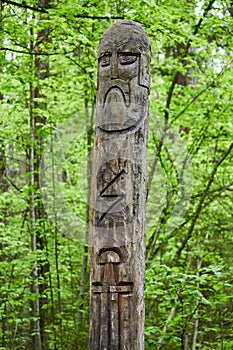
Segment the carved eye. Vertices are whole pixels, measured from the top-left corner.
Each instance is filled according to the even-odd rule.
[[[101,57],[100,60],[100,65],[103,67],[110,65],[110,55],[105,55]]]
[[[132,55],[122,54],[119,56],[119,60],[120,64],[121,64],[125,65],[134,63],[137,60],[137,56],[136,55]]]

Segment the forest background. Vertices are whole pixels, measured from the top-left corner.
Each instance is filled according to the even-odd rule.
[[[169,0],[108,1],[42,0],[9,1],[0,2],[0,209],[0,349],[67,350],[88,349],[89,315],[89,291],[88,198],[94,126],[97,60],[97,50],[100,38],[111,23],[121,19],[137,20],[146,29],[152,48],[149,137],[148,146],[147,244],[145,298],[146,308],[145,349],[228,350],[233,349],[233,288],[232,284],[233,264],[233,175],[232,171],[233,99],[233,1]]]

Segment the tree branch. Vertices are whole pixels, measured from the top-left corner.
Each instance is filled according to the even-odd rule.
[[[215,1],[216,0],[211,0],[208,5],[205,9],[203,15],[199,20],[196,26],[195,27],[194,34],[195,36],[198,32],[198,31],[200,28],[203,21],[207,16],[207,15]]]
[[[177,114],[173,119],[170,124],[172,125],[174,122],[175,121],[183,114],[184,114],[189,107],[204,93],[212,86],[212,83],[208,85],[196,95],[194,96],[190,102],[188,102],[188,104],[184,107],[182,111]]]
[[[23,3],[19,3],[14,1],[8,0],[3,0],[3,3],[5,3],[10,5],[17,6],[17,7],[33,11],[41,13],[48,13],[48,11],[47,10],[43,8],[26,5],[23,1]],[[76,15],[73,17],[78,18],[83,18],[96,20],[103,19],[124,19],[124,17],[116,16],[96,16],[80,15]]]
[[[165,116],[165,120],[168,121],[169,115],[169,110],[173,94],[173,92],[177,83],[179,75],[179,71],[178,70],[175,74],[169,90],[166,102]],[[194,31],[194,35],[196,35],[197,34],[204,19],[205,19],[215,0],[211,0],[208,5],[205,9],[203,15],[195,27]],[[181,56],[181,62],[185,63],[184,62],[184,58],[186,55],[187,54],[192,42],[192,39],[190,39],[187,44],[185,49],[182,55]]]
[[[26,3],[22,2],[24,3],[18,3],[14,1],[7,0],[3,0],[2,2],[7,4],[15,6],[26,9],[31,10],[37,12],[43,13],[47,13],[47,11],[45,9],[37,7],[26,5]]]
[[[169,110],[171,102],[172,96],[173,96],[173,92],[177,83],[179,74],[179,72],[178,70],[175,74],[169,90],[167,98],[166,103],[165,115],[164,116],[166,121],[168,121],[169,115]]]
[[[230,146],[223,156],[222,157],[215,165],[213,169],[210,177],[204,192],[203,193],[201,197],[195,213],[193,218],[191,222],[191,224],[186,236],[176,254],[174,260],[174,264],[176,265],[180,257],[180,256],[188,241],[191,238],[193,230],[200,214],[202,210],[204,202],[209,192],[210,187],[212,184],[214,180],[216,174],[219,167],[231,152],[233,148],[233,141]]]
[[[69,50],[71,51],[63,52],[56,52],[52,53],[46,52],[47,53],[43,52],[28,51],[13,49],[5,47],[1,47],[0,50],[1,51],[9,51],[11,52],[25,54],[35,56],[48,56],[61,55],[59,54],[66,55],[74,52],[75,49]]]
[[[10,184],[19,192],[22,193],[22,190],[9,178],[6,174],[5,177]]]

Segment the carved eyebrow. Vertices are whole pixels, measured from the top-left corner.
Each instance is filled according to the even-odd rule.
[[[130,51],[118,51],[117,54],[128,55],[139,55],[136,53],[134,53]]]
[[[122,55],[123,56],[135,56],[139,57],[140,55],[140,53],[137,53],[125,51],[118,51],[117,54],[118,56]]]
[[[113,54],[109,51],[108,51],[101,53],[102,54],[98,57],[101,58],[105,56],[110,56]]]

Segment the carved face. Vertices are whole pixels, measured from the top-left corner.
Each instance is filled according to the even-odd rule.
[[[149,75],[150,47],[144,30],[140,25],[130,21],[122,21],[115,24],[108,29],[101,40],[99,51],[98,84],[97,107],[97,124],[99,128],[107,132],[118,131],[124,131],[136,126],[140,121],[145,113],[145,108],[147,108],[147,96],[149,92]]]
[[[104,55],[99,58],[99,76],[102,80],[104,78],[109,80],[113,80],[118,79],[128,82],[133,78],[138,77],[139,61],[139,55],[129,52],[124,52],[115,48],[111,48],[113,49],[107,51]],[[113,82],[113,84],[115,83],[117,82]]]

